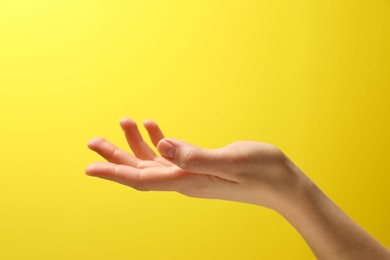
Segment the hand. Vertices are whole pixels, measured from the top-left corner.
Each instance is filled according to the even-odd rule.
[[[89,165],[85,172],[89,175],[113,181],[144,191],[152,190],[167,191],[176,191],[189,196],[230,200],[256,204],[276,210],[290,222],[304,238],[319,259],[390,259],[390,252],[355,223],[339,208],[301,171],[276,147],[269,144],[247,141],[243,141],[230,144],[222,148],[210,150],[197,147],[178,140],[165,138],[156,123],[146,120],[144,124],[152,142],[157,148],[162,157],[157,156],[142,138],[135,122],[129,119],[122,119],[121,125],[129,145],[134,155],[129,154],[102,138],[94,138],[89,143],[89,148],[95,151],[108,161]]]
[[[162,157],[157,156],[143,139],[135,122],[129,119],[122,119],[120,124],[125,134],[128,143],[134,155],[124,151],[102,138],[95,138],[90,141],[88,146],[108,161],[90,164],[86,170],[88,175],[102,178],[120,183],[142,191],[176,191],[183,194],[194,197],[221,199],[245,202],[265,206],[276,210],[296,198],[296,194],[303,175],[294,165],[279,149],[272,145],[250,141],[242,141],[230,144],[222,148],[210,150],[197,147],[178,140],[165,138],[157,124],[150,120],[143,122],[153,144],[156,146]]]

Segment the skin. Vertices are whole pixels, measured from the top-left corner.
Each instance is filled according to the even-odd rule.
[[[202,148],[171,138],[165,138],[162,132],[156,123],[150,120],[145,121],[144,125],[152,142],[159,152],[161,156],[156,155],[143,139],[136,124],[133,120],[125,118],[119,122],[134,155],[120,149],[108,141],[100,137],[93,138],[88,144],[89,148],[102,156],[108,162],[95,162],[87,167],[86,174],[126,185],[141,191],[175,191],[185,195],[193,197],[219,199],[249,203],[269,208],[281,214],[304,238],[318,259],[351,259],[355,260],[364,259],[390,259],[390,251],[383,246],[354,222],[313,183],[287,156],[275,146],[268,144],[250,141],[241,141],[230,144],[222,148],[210,150]]]

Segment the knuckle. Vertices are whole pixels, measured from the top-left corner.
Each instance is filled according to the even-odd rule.
[[[113,169],[113,174],[114,176],[118,176],[119,175],[118,172],[119,174],[119,169],[120,165],[115,165]]]
[[[115,158],[118,154],[119,152],[120,154],[120,149],[118,147],[114,147],[109,155],[109,158]]]
[[[140,169],[144,169],[150,167],[151,163],[148,161],[141,161],[135,166]]]
[[[139,191],[148,191],[143,177],[144,173],[141,169],[140,171],[138,171],[137,175],[135,179],[135,180],[131,186],[135,189]]]

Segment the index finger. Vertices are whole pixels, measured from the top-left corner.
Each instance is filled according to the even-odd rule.
[[[120,124],[125,134],[128,143],[130,147],[134,153],[139,159],[148,160],[152,160],[156,158],[157,157],[155,153],[143,139],[138,128],[136,123],[132,120],[127,118],[123,118],[122,120],[121,118]]]
[[[161,130],[157,124],[153,121],[149,119],[144,121],[144,126],[146,129],[153,144],[157,147],[158,142],[164,138],[164,136]]]

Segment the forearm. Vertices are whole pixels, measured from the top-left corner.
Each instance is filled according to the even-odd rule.
[[[306,179],[303,187],[296,197],[295,202],[284,208],[279,211],[295,228],[303,237],[307,242],[318,259],[330,259],[334,260],[341,259],[390,259],[390,252],[353,221],[334,203],[313,183]]]

